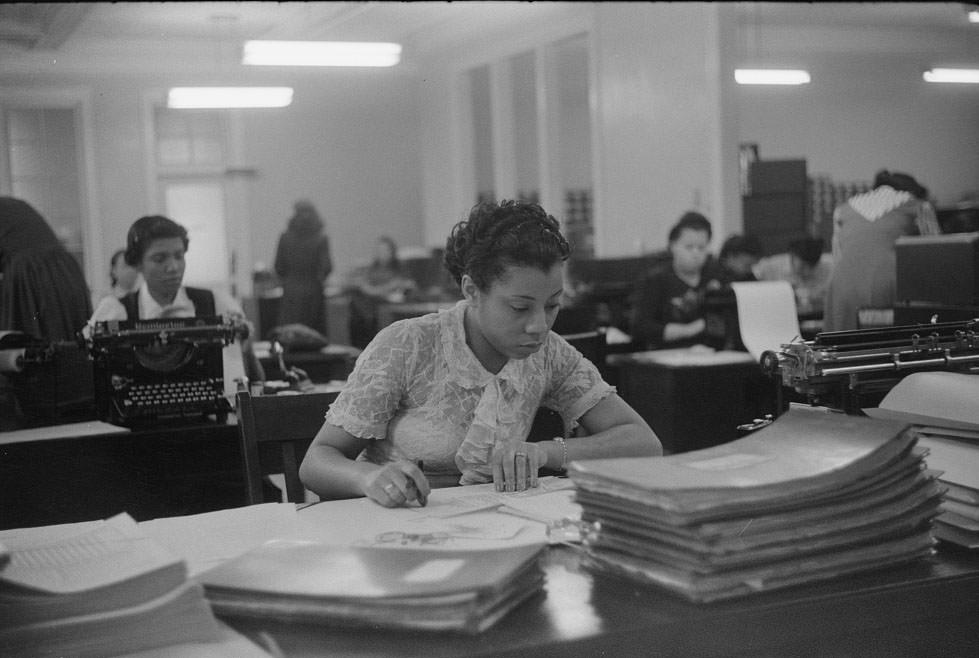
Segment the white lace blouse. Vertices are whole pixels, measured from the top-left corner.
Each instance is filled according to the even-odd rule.
[[[581,416],[616,389],[603,380],[596,367],[556,333],[550,332],[540,350],[524,360],[510,359],[496,376],[485,369],[466,344],[463,319],[468,302],[463,300],[451,309],[394,323],[380,331],[359,357],[348,382],[326,415],[326,421],[360,438],[374,439],[358,458],[380,464],[402,460],[424,460],[425,471],[431,474],[461,474],[462,485],[492,481],[488,460],[491,449],[498,442],[524,442],[538,407],[545,406],[559,412],[568,431],[576,426]]]

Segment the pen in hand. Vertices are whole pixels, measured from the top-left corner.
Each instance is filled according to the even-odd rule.
[[[407,488],[409,496],[409,499],[413,499],[417,501],[421,507],[425,507],[427,504],[427,496],[421,494],[415,481],[412,477],[408,477]],[[424,472],[424,465],[423,460],[416,460],[414,463],[420,471]]]

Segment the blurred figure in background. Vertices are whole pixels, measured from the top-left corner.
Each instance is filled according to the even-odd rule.
[[[125,248],[116,251],[113,255],[110,262],[110,280],[112,288],[110,294],[117,298],[121,298],[140,287],[142,280],[140,273],[135,267],[131,266],[125,262]]]
[[[736,235],[729,236],[723,244],[718,259],[722,270],[722,274],[725,283],[740,281],[757,281],[753,268],[762,256],[761,244],[756,237],[749,235]]]
[[[896,290],[896,259],[895,242],[899,236],[937,234],[941,232],[933,206],[928,200],[928,190],[909,174],[882,170],[876,174],[873,191],[852,197],[834,210],[833,255],[833,271],[825,299],[824,331],[852,330],[859,328],[858,313],[859,309],[877,309],[892,314]]]
[[[373,259],[369,265],[356,268],[349,275],[345,288],[351,299],[350,337],[354,347],[365,348],[380,328],[378,324],[378,306],[384,303],[401,303],[417,290],[417,285],[399,259],[397,246],[393,239],[387,236],[380,236],[375,242]]]
[[[634,343],[639,350],[704,345],[715,348],[722,347],[725,339],[724,327],[709,327],[704,306],[705,293],[722,289],[720,267],[710,258],[709,245],[712,235],[711,223],[704,215],[692,211],[684,214],[671,229],[668,235],[668,246],[672,257],[670,261],[649,271],[639,283],[634,294],[632,333]]]
[[[761,259],[754,269],[757,279],[765,281],[788,281],[792,286],[795,293],[798,315],[821,315],[823,311],[823,303],[832,273],[832,263],[830,258],[823,253],[823,242],[822,238],[802,237],[790,241],[787,252],[778,254]]]
[[[312,203],[306,200],[299,200],[294,205],[294,213],[288,224],[286,231],[281,234],[277,247],[274,268],[283,288],[283,294],[278,312],[277,325],[301,324],[323,333],[326,329],[324,285],[333,268],[329,241],[324,224]]]
[[[17,198],[0,195],[0,304],[0,331],[19,331],[39,339],[52,342],[75,341],[77,332],[84,326],[92,311],[90,292],[78,261],[67,251],[45,219],[29,204]]]

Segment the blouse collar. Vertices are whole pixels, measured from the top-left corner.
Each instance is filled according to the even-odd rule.
[[[494,375],[483,366],[466,342],[465,327],[464,323],[466,310],[470,305],[468,300],[462,299],[455,306],[440,313],[442,347],[450,365],[448,377],[465,388],[481,388],[496,379],[506,383],[518,393],[522,392],[526,379],[523,372],[528,366],[529,359],[509,359],[500,372]]]

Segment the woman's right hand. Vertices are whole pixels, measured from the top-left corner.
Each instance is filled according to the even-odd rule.
[[[363,484],[363,492],[366,497],[383,506],[391,508],[405,506],[415,501],[421,506],[425,506],[430,492],[430,486],[424,474],[414,463],[407,461],[401,461],[387,464],[372,471],[365,477]]]

